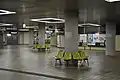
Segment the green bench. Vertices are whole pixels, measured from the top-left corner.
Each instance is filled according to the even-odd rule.
[[[62,58],[65,62],[66,60],[66,65],[70,64],[69,63],[69,61],[73,61],[74,64],[74,61],[76,65],[78,62],[79,60],[82,65],[85,63],[87,63],[88,67],[89,65],[89,61],[88,60],[89,56],[86,56],[85,52],[83,51],[73,52],[75,53],[67,52],[63,52],[63,50],[59,50],[57,54],[57,56],[55,56],[56,62],[55,63],[56,65],[58,59],[61,66],[62,62],[61,61]]]
[[[50,50],[50,48],[49,44],[44,44],[42,45],[38,44],[34,44],[33,47],[33,49],[38,49],[38,51],[45,52],[46,50]]]
[[[63,52],[64,54],[63,50],[59,50],[56,56],[55,57],[55,61],[56,59],[55,64],[56,66],[57,62],[58,60],[61,66],[62,64],[61,60],[63,57]]]

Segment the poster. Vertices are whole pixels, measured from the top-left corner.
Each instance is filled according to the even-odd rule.
[[[95,45],[97,43],[104,43],[106,39],[105,35],[106,36],[105,34],[101,34],[97,33],[95,34],[81,34],[78,36],[80,36],[79,40],[80,42],[84,41],[82,42],[87,42],[89,46],[90,45]]]
[[[92,34],[88,34],[87,41],[88,39],[88,45],[95,45],[95,42],[93,42],[94,35]]]
[[[105,34],[93,34],[93,42],[99,42],[100,43],[105,41]]]
[[[88,39],[88,43],[92,43],[93,41],[93,34],[88,34],[87,41]]]
[[[99,42],[99,34],[93,34],[93,42]]]

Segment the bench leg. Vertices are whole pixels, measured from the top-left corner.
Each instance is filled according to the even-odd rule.
[[[85,64],[86,63],[84,59],[81,60],[81,65],[79,66],[83,67]]]
[[[55,67],[57,64],[57,60],[55,60]]]
[[[61,59],[59,59],[59,62],[61,66],[62,64]]]
[[[61,59],[56,59],[55,64],[56,65],[57,64],[57,60],[59,60],[60,65],[62,65]]]
[[[68,60],[64,60],[66,61],[66,66],[70,65],[69,64],[69,61]]]
[[[87,64],[89,67],[89,61],[87,59]]]
[[[42,49],[38,48],[38,52],[41,52],[41,50]]]
[[[83,62],[83,66],[84,64],[85,66],[86,62],[89,67],[89,63],[88,59],[84,59]]]

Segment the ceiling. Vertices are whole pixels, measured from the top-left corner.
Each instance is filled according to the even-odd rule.
[[[6,10],[18,12],[15,14],[5,15],[0,16],[0,24],[1,22],[8,23],[12,23],[16,25],[17,27],[21,27],[23,23],[27,24],[28,25],[37,25],[39,24],[35,22],[31,22],[30,19],[37,18],[52,17],[63,18],[64,20],[64,12],[67,11],[79,11],[79,23],[83,23],[87,22],[92,23],[96,23],[104,25],[107,21],[113,21],[119,23],[120,19],[119,20],[120,14],[120,2],[109,3],[104,1],[105,0],[0,0],[0,9],[4,9]]]

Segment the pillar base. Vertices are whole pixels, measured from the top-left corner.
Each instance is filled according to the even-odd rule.
[[[106,56],[114,57],[116,53],[115,51],[114,54],[112,53],[107,53],[106,51]]]

